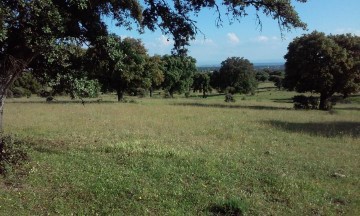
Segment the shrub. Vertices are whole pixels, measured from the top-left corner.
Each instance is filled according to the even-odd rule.
[[[28,155],[26,152],[26,147],[24,142],[19,140],[14,139],[14,137],[7,135],[0,134],[0,174],[5,176],[10,172],[16,167],[22,164],[29,159]]]
[[[228,94],[233,94],[237,93],[236,88],[232,87],[228,87],[225,89],[225,93]]]
[[[51,96],[51,92],[45,90],[41,90],[40,92],[39,90],[39,96],[42,97],[46,98],[50,96]]]
[[[6,93],[6,97],[9,98],[13,98],[13,93],[9,88]]]
[[[318,109],[319,105],[319,99],[315,97],[312,96],[308,97],[304,95],[297,95],[293,97],[294,108],[297,109]]]
[[[165,91],[164,94],[164,98],[172,98],[171,94],[167,91]]]
[[[185,97],[188,98],[190,97],[190,92],[188,91],[186,92],[185,93]]]
[[[15,87],[12,90],[13,96],[14,98],[18,98],[25,97],[23,96],[29,97],[31,96],[31,92],[30,90],[19,87]]]
[[[233,96],[233,95],[228,93],[228,94],[225,95],[225,102],[235,102],[235,100]]]
[[[141,98],[145,97],[147,93],[146,89],[142,88],[137,88],[136,91],[136,97],[137,95],[140,99]]]

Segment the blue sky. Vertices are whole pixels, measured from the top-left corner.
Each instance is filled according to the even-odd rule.
[[[284,62],[283,56],[286,54],[288,44],[296,37],[316,30],[330,34],[352,33],[360,36],[360,0],[309,0],[309,3],[294,3],[295,7],[303,21],[308,24],[308,31],[304,31],[300,29],[294,29],[290,32],[284,32],[284,39],[281,38],[281,34],[276,21],[268,17],[261,16],[262,24],[262,30],[256,23],[255,15],[250,12],[248,17],[242,19],[240,23],[228,24],[227,18],[223,15],[223,27],[217,28],[215,24],[216,15],[214,11],[206,10],[202,11],[196,19],[198,26],[203,33],[198,34],[195,41],[192,41],[189,50],[189,54],[197,59],[197,65],[218,65],[228,57],[235,56],[247,58],[254,63],[263,63]],[[111,31],[123,37],[129,37],[140,38],[143,42],[151,55],[156,54],[164,55],[170,53],[172,46],[171,35],[167,36],[158,31],[152,32],[148,30],[143,34],[138,34],[135,30],[131,31],[127,31],[121,28],[114,27],[112,22],[107,21]]]

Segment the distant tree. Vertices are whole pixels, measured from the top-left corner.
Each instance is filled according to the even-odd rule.
[[[215,84],[218,89],[222,91],[226,91],[226,88],[230,87],[234,88],[236,93],[241,93],[245,94],[250,93],[254,93],[257,87],[257,83],[255,75],[255,71],[252,63],[248,60],[243,58],[237,57],[231,57],[222,62],[219,72],[214,72],[214,76]]]
[[[162,85],[164,90],[166,90],[172,98],[175,92],[180,93],[188,92],[190,89],[193,81],[192,78],[193,75],[196,71],[196,60],[191,57],[187,57],[175,56],[165,55],[162,59],[164,62],[164,81]]]
[[[192,88],[194,92],[198,91],[203,93],[203,98],[206,98],[207,93],[211,91],[210,81],[210,77],[209,73],[200,72],[196,72],[193,77],[193,81]]]
[[[100,38],[96,46],[89,48],[87,52],[87,62],[88,69],[93,78],[96,78],[101,83],[103,91],[116,91],[119,102],[124,99],[124,94],[134,89],[143,87],[147,88],[151,86],[150,79],[144,75],[144,68],[147,56],[147,52],[144,46],[140,40],[130,38],[126,38],[123,40],[119,37],[115,35],[111,35]]]
[[[283,84],[284,76],[272,75],[269,77],[269,81],[275,82],[274,83],[274,84],[280,91],[281,89],[283,86]]]
[[[269,78],[269,73],[264,70],[260,70],[256,72],[256,80],[260,82],[264,82],[268,80]]]
[[[161,88],[161,84],[163,83],[164,79],[164,63],[159,55],[154,55],[154,56],[147,58],[144,68],[144,72],[146,75],[146,77],[148,77],[150,85],[149,89],[150,93],[150,97],[152,97],[152,94],[154,90]]]
[[[285,68],[285,72],[284,87],[290,90],[295,90],[299,92],[313,92],[320,93],[320,102],[319,109],[326,110],[331,109],[330,98],[334,93],[344,93],[348,94],[355,91],[359,88],[359,77],[360,75],[357,51],[353,51],[338,41],[344,41],[351,40],[358,41],[357,36],[327,36],[323,33],[314,31],[310,34],[295,38],[288,46],[288,52],[285,56],[286,61]],[[354,50],[360,44],[355,41]]]

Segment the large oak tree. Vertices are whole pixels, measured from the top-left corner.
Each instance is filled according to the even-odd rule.
[[[290,90],[295,90],[299,92],[314,92],[320,94],[320,102],[319,109],[323,110],[327,110],[331,108],[329,100],[333,94],[338,93],[349,94],[358,91],[360,86],[359,48],[360,44],[359,37],[350,35],[327,36],[323,33],[316,31],[296,38],[288,45],[288,52],[285,56],[286,61],[285,68],[285,72],[284,87]]]

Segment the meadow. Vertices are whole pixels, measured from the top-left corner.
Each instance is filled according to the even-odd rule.
[[[293,110],[290,98],[296,93],[277,90],[270,85],[262,85],[254,96],[235,95],[236,103],[224,103],[224,95],[212,95],[205,99],[197,96],[186,98],[180,95],[173,99],[164,99],[159,96],[152,98],[130,98],[132,103],[116,103],[116,95],[106,95],[98,102],[81,104],[65,98],[57,98],[56,102],[46,103],[43,98],[8,99],[5,108],[5,132],[25,142],[31,160],[6,177],[0,177],[0,215],[194,215],[360,215],[360,111],[360,97],[350,97],[351,103],[336,105],[333,111],[303,110]]]

